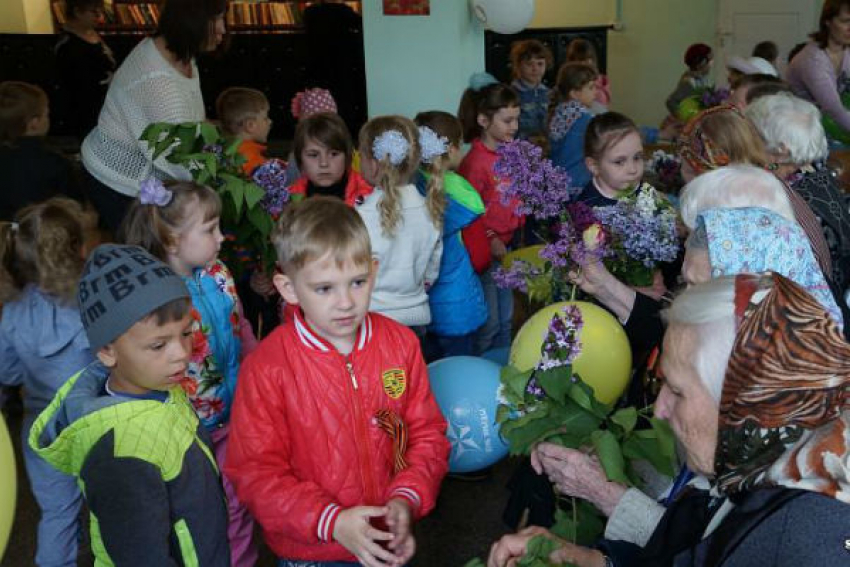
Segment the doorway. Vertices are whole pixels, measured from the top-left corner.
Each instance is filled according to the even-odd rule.
[[[718,54],[715,65],[718,83],[726,83],[725,64],[728,59],[736,55],[745,58],[750,57],[754,46],[760,42],[770,40],[777,44],[779,51],[777,67],[782,77],[787,64],[787,57],[790,50],[797,44],[808,40],[808,35],[816,30],[822,4],[822,0],[719,0],[719,7],[717,41]]]

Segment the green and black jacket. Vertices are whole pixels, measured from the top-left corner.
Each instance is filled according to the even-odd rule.
[[[70,379],[57,393],[52,402],[36,420],[29,435],[29,446],[56,469],[76,477],[90,509],[92,547],[96,567],[117,566],[230,566],[227,538],[227,512],[219,474],[208,436],[180,388],[169,390],[167,401],[139,400],[105,394],[107,369],[99,363],[93,363]]]

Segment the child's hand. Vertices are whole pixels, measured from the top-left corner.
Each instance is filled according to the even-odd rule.
[[[393,534],[379,530],[370,524],[370,518],[378,518],[388,515],[388,507],[357,506],[341,511],[334,527],[333,538],[354,555],[361,564],[367,567],[382,567],[399,565],[396,555],[381,546],[379,542],[386,542],[394,539]]]
[[[504,243],[498,238],[491,238],[490,241],[491,254],[494,260],[500,261],[507,253],[507,249]]]
[[[398,566],[405,565],[414,555],[416,546],[414,537],[410,530],[411,526],[411,518],[412,514],[408,502],[400,498],[393,498],[387,502],[386,506],[388,510],[386,517],[386,522],[389,529],[393,535],[393,539],[389,543],[388,548],[395,553]]]

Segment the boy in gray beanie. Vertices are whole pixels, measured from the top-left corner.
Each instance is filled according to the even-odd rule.
[[[220,480],[209,438],[180,386],[192,348],[190,302],[184,282],[170,268],[139,247],[107,244],[97,247],[89,257],[80,280],[78,297],[81,317],[92,351],[100,359],[70,378],[32,427],[28,444],[57,470],[76,476],[83,487],[90,512],[92,548],[97,565],[191,565],[228,567],[227,516]]]

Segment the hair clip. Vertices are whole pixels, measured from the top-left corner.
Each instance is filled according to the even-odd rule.
[[[419,126],[419,141],[421,149],[421,161],[424,163],[432,163],[434,159],[446,153],[449,148],[449,142],[447,137],[438,135],[434,130],[427,126]]]
[[[399,130],[392,129],[384,132],[375,138],[372,147],[374,157],[378,160],[383,160],[386,156],[394,167],[401,164],[408,155],[410,147],[410,143]]]
[[[494,76],[486,72],[479,72],[471,75],[469,81],[469,88],[476,92],[486,87],[499,82]]]
[[[163,207],[169,204],[173,197],[173,191],[166,189],[161,180],[152,177],[142,181],[140,185],[139,199],[142,205],[154,205],[159,207]]]

